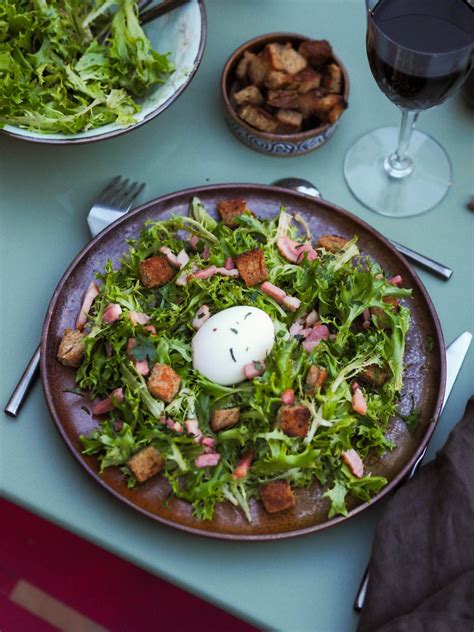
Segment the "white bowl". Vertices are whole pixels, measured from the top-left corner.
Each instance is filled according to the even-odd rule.
[[[75,134],[57,133],[41,133],[6,124],[0,131],[15,138],[44,144],[80,144],[108,139],[130,131],[153,119],[166,109],[185,89],[191,81],[201,61],[206,40],[207,27],[204,0],[192,0],[167,14],[147,24],[144,28],[154,48],[161,53],[170,52],[170,58],[177,70],[163,83],[156,87],[148,97],[140,101],[141,111],[135,115],[136,123],[125,127],[116,123],[109,124]]]

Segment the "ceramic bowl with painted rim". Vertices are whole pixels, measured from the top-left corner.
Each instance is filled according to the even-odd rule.
[[[328,141],[334,134],[341,119],[342,115],[333,123],[328,123],[296,133],[270,133],[262,131],[250,125],[239,117],[233,95],[236,83],[235,70],[244,52],[258,53],[264,49],[267,44],[274,43],[284,44],[288,42],[292,43],[296,50],[303,41],[317,39],[312,37],[294,33],[278,32],[261,35],[248,41],[235,50],[226,62],[221,77],[221,95],[223,100],[226,121],[229,128],[239,140],[251,148],[264,154],[285,157],[305,154],[318,148]],[[347,71],[341,60],[334,53],[331,60],[340,67],[343,77],[343,84],[342,97],[348,102],[350,87],[349,79]]]
[[[163,84],[156,86],[147,97],[138,101],[142,110],[135,115],[136,122],[129,126],[112,123],[78,133],[42,133],[6,124],[0,131],[5,134],[21,140],[45,144],[75,145],[105,140],[124,134],[141,126],[155,118],[169,107],[189,85],[197,70],[202,58],[206,41],[207,23],[204,0],[191,0],[185,4],[145,25],[144,29],[155,49],[160,52],[170,52],[170,58],[177,70],[170,75]]]

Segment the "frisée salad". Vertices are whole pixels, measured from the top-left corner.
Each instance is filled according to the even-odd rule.
[[[227,501],[239,507],[250,522],[255,498],[270,513],[298,510],[298,488],[309,488],[326,499],[329,517],[348,514],[348,498],[367,501],[388,482],[384,477],[371,475],[369,462],[394,447],[387,433],[390,418],[396,414],[403,382],[405,340],[411,317],[404,300],[412,291],[403,287],[400,275],[388,279],[382,267],[359,251],[356,236],[313,235],[301,214],[290,215],[283,207],[272,219],[258,219],[258,208],[250,209],[243,198],[221,200],[217,205],[218,222],[196,197],[190,203],[189,216],[174,215],[164,220],[146,222],[139,237],[131,241],[118,267],[109,262],[90,283],[74,328],[65,330],[58,352],[58,361],[76,368],[77,393],[87,395],[94,403],[86,409],[98,423],[90,435],[81,437],[84,454],[97,455],[101,469],[119,467],[130,487],[153,484],[154,476],[166,476],[171,494],[192,504],[195,517],[211,521],[217,503]]]

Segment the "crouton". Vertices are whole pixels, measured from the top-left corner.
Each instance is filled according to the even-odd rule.
[[[386,296],[381,300],[385,303],[392,306],[394,310],[398,311],[399,306],[400,304],[400,300],[398,297],[392,296]]]
[[[248,86],[234,94],[234,98],[237,104],[240,105],[250,104],[255,105],[260,105],[264,103],[264,99],[258,87],[254,86]]]
[[[276,43],[271,43],[266,46],[262,54],[262,58],[266,61],[271,69],[285,72],[291,75],[295,75],[305,68],[308,64],[307,60],[290,45],[284,45]]]
[[[300,94],[298,98],[298,108],[305,118],[310,117],[314,112],[315,104],[323,95],[321,89],[315,89],[303,94]]]
[[[275,133],[278,127],[278,123],[273,116],[260,107],[250,105],[246,105],[239,108],[238,113],[241,118],[250,125],[264,132],[271,133]]]
[[[279,479],[265,484],[260,487],[260,496],[265,509],[270,514],[293,508],[295,507],[295,499],[289,483],[288,481]]]
[[[334,124],[338,119],[347,107],[347,103],[344,101],[338,104],[337,104],[330,110],[328,116],[327,114],[327,119],[329,123]]]
[[[332,57],[332,48],[328,41],[324,40],[309,40],[301,43],[297,51],[314,67],[317,67],[328,62]]]
[[[318,239],[317,244],[317,248],[323,248],[328,251],[332,253],[336,253],[342,249],[348,242],[348,240],[342,237],[335,235],[323,235]]]
[[[299,93],[306,93],[312,90],[319,88],[321,84],[321,73],[314,71],[312,68],[308,67],[303,70],[293,77],[293,85]]]
[[[226,409],[214,410],[212,414],[210,424],[211,428],[214,432],[218,432],[225,429],[235,426],[239,422],[240,416],[240,407]]]
[[[77,368],[81,365],[84,356],[85,348],[84,340],[86,335],[78,330],[73,330],[68,328],[64,330],[63,337],[60,343],[57,355],[59,362],[65,366]]]
[[[150,375],[147,381],[147,385],[150,392],[153,396],[167,403],[171,402],[179,391],[181,380],[179,376],[169,365],[157,363],[153,367]]]
[[[377,306],[375,307],[370,307],[370,313],[376,317],[376,324],[379,329],[391,329],[392,323],[389,317],[385,312],[383,308]],[[391,305],[394,311],[398,311],[399,307],[400,301],[397,297],[387,296],[382,299],[385,304]]]
[[[326,368],[315,365],[311,365],[308,371],[306,378],[306,389],[309,394],[315,394],[324,384],[328,376],[328,372]]]
[[[305,405],[282,405],[278,411],[277,416],[277,422],[282,431],[287,435],[293,437],[306,437],[309,427],[310,415],[310,411]]]
[[[247,73],[250,83],[258,87],[262,86],[265,78],[270,69],[268,63],[261,56],[253,55],[249,62]]]
[[[243,55],[236,68],[235,73],[236,77],[241,81],[245,79],[248,73],[250,61],[257,56],[256,55],[247,51],[245,51]]]
[[[235,220],[235,218],[245,213],[249,213],[253,215],[253,212],[248,207],[245,199],[241,198],[235,198],[237,199],[222,200],[218,202],[217,209],[225,225],[232,228],[236,227],[238,224]]]
[[[269,71],[264,80],[264,84],[267,88],[271,89],[275,89],[289,87],[291,88],[293,86],[295,78],[288,73],[282,71],[273,70]]]
[[[163,458],[157,450],[151,445],[140,450],[127,460],[127,464],[138,482],[141,483],[147,480],[158,473],[164,468],[165,462]]]
[[[281,130],[288,133],[294,133],[300,131],[303,119],[302,113],[293,110],[283,109],[279,109],[275,115],[276,120],[279,121]]]
[[[380,387],[386,382],[388,377],[388,373],[386,369],[374,364],[368,366],[363,369],[360,375],[361,379],[376,387]]]
[[[169,282],[174,277],[175,272],[164,255],[158,255],[145,259],[139,263],[139,277],[144,287],[149,288],[159,287]]]
[[[342,96],[333,94],[329,94],[318,99],[313,102],[313,113],[319,116],[323,115],[327,115],[335,106],[344,106],[344,100]]]
[[[322,85],[329,93],[342,94],[342,78],[343,78],[341,69],[338,65],[334,63],[329,63],[325,68],[322,80]]]
[[[299,97],[297,92],[293,90],[269,90],[267,97],[267,105],[278,108],[289,109],[297,109],[299,105]]]
[[[238,270],[247,287],[251,287],[264,282],[268,277],[268,270],[265,263],[263,250],[259,249],[255,249],[238,255],[234,260]]]

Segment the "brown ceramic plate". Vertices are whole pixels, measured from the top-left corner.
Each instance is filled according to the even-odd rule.
[[[334,526],[368,508],[368,503],[354,502],[348,516],[327,520],[327,500],[322,499],[321,491],[316,485],[308,490],[296,490],[297,503],[294,510],[271,515],[267,514],[259,502],[251,502],[253,521],[250,525],[241,512],[229,503],[219,505],[212,521],[204,522],[193,518],[190,504],[175,498],[164,504],[169,488],[165,478],[156,477],[130,491],[119,470],[112,467],[99,476],[97,458],[82,455],[79,434],[89,434],[96,422],[80,407],[87,403],[84,399],[64,390],[74,386],[75,370],[62,366],[56,359],[58,344],[66,327],[73,327],[86,287],[96,271],[101,270],[108,259],[117,262],[127,249],[125,239],[137,237],[145,220],[165,218],[174,213],[187,214],[190,199],[196,194],[210,211],[215,211],[217,200],[243,196],[259,216],[273,216],[282,204],[291,212],[299,211],[308,220],[314,235],[334,233],[350,238],[357,233],[361,250],[375,258],[389,274],[401,274],[407,286],[413,288],[413,297],[408,301],[412,317],[412,326],[407,338],[405,385],[401,403],[401,413],[408,413],[413,405],[422,412],[414,434],[409,433],[404,422],[398,418],[393,419],[389,432],[397,447],[392,452],[369,464],[372,473],[386,476],[390,483],[372,500],[372,504],[388,493],[402,480],[431,437],[440,412],[445,386],[445,348],[438,319],[428,294],[417,276],[387,240],[367,224],[349,213],[327,202],[281,188],[258,185],[227,184],[195,188],[168,195],[147,203],[113,224],[87,245],[67,269],[53,296],[46,315],[41,347],[41,372],[46,401],[59,431],[71,451],[91,476],[111,493],[134,509],[162,523],[190,532],[211,537],[244,540],[264,540],[301,535]]]

